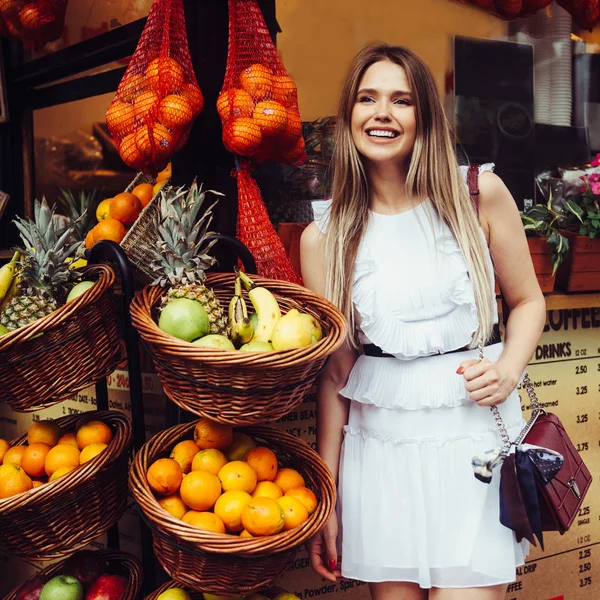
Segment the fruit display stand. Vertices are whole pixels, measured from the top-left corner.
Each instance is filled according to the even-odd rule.
[[[132,320],[147,350],[151,355],[167,396],[181,408],[187,411],[225,424],[244,425],[263,423],[279,419],[300,403],[325,365],[328,356],[342,344],[346,331],[345,321],[339,310],[332,304],[306,288],[291,283],[255,276],[255,283],[269,289],[283,310],[297,309],[318,318],[323,330],[322,340],[308,346],[279,352],[249,353],[208,348],[185,343],[163,332],[156,323],[157,308],[165,291],[160,287],[148,286],[134,298],[130,308]],[[224,306],[231,299],[234,276],[224,273],[209,274],[204,285],[212,289]]]
[[[336,487],[330,472],[318,455],[304,442],[282,431],[265,425],[246,427],[237,430],[250,436],[261,445],[275,452],[280,465],[296,469],[315,493],[318,503],[316,508],[306,521],[294,528],[271,536],[244,538],[233,535],[212,533],[190,525],[176,518],[161,507],[148,484],[147,475],[148,468],[155,460],[167,456],[174,443],[190,438],[197,422],[179,425],[157,434],[137,453],[130,470],[130,488],[152,531],[154,552],[158,560],[168,574],[176,581],[197,590],[226,595],[251,593],[270,586],[276,578],[289,568],[297,549],[322,528],[334,510],[336,498]]]
[[[121,600],[136,600],[138,594],[141,588],[142,580],[142,572],[141,567],[137,559],[130,554],[111,550],[100,550],[96,552],[106,561],[107,570],[119,574],[128,579],[128,586],[125,594],[121,596]],[[65,561],[61,561],[50,566],[40,571],[39,575],[47,575],[52,576],[60,574]],[[26,582],[5,596],[4,600],[17,600],[18,594],[27,582]]]

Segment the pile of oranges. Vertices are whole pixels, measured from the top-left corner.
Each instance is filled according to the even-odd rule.
[[[97,224],[88,233],[85,240],[86,248],[92,248],[95,243],[101,240],[108,240],[118,243],[122,241],[131,225],[136,221],[142,211],[150,202],[171,175],[171,168],[170,164],[157,175],[156,184],[144,183],[138,185],[130,192],[119,193],[112,198],[104,199],[98,206],[96,212]]]
[[[106,114],[107,125],[118,146],[121,158],[126,164],[134,169],[149,172],[146,167],[151,164],[157,172],[164,168],[170,156],[185,144],[192,122],[202,110],[204,101],[202,93],[196,82],[185,81],[184,69],[180,63],[172,57],[163,56],[154,59],[148,63],[143,73],[131,73],[126,75],[119,86],[117,93]]]
[[[195,527],[216,533],[249,537],[273,535],[299,526],[317,509],[318,501],[314,493],[306,487],[304,477],[292,468],[280,468],[276,454],[269,448],[256,445],[252,438],[242,432],[234,432],[231,426],[223,425],[203,418],[194,426],[194,440],[184,440],[174,446],[168,458],[161,458],[152,463],[147,472],[147,481],[162,508],[175,517]]]
[[[0,439],[0,500],[25,492],[57,479],[93,459],[107,448],[113,437],[113,433],[110,427],[101,421],[94,420],[84,423],[75,431],[62,431],[53,420],[35,421],[30,427],[27,434],[27,444],[11,446],[6,440]]]
[[[302,124],[297,107],[297,89],[292,79],[287,75],[276,75],[265,65],[257,63],[251,65],[242,71],[238,80],[239,87],[226,90],[221,93],[217,101],[217,109],[223,124],[223,141],[228,150],[235,154],[248,157],[257,163],[270,159],[276,159],[287,164],[297,164],[303,162],[305,155],[305,144],[302,135]]]

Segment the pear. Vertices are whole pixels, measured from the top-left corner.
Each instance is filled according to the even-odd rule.
[[[311,332],[311,343],[315,343],[321,340],[323,336],[322,328],[321,325],[317,319],[311,315],[307,313],[301,313],[301,317],[305,320],[309,327]]]
[[[297,309],[291,309],[288,313],[280,318],[277,322],[273,330],[271,337],[271,344],[275,350],[283,350],[299,348],[312,344],[312,332],[307,321]]]
[[[235,347],[229,338],[223,335],[217,334],[210,334],[197,339],[192,342],[195,345],[206,347],[214,348],[223,350],[234,351]]]
[[[91,281],[82,281],[73,287],[69,293],[67,297],[66,302],[67,303],[73,300],[82,294],[89,289],[94,286],[95,282]]]
[[[251,341],[241,346],[239,350],[245,352],[264,352],[273,351],[273,347],[270,343],[266,342],[258,341]]]

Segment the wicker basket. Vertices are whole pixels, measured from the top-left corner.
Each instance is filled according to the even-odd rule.
[[[137,559],[130,554],[122,552],[110,550],[98,550],[97,553],[103,556],[107,564],[107,568],[108,572],[117,574],[128,577],[129,585],[125,593],[120,600],[136,600],[138,594],[141,588],[142,580],[142,572],[141,567]],[[59,575],[64,562],[63,560],[50,566],[40,571],[37,575]],[[17,594],[22,584],[6,596],[3,600],[16,600]]]
[[[73,415],[58,419],[57,423],[63,431],[76,428],[79,424],[91,419],[104,421],[113,431],[113,439],[105,450],[95,458],[60,478],[24,493],[0,500],[0,550],[7,554],[33,560],[49,560],[66,556],[88,544],[117,522],[126,509],[128,496],[127,479],[130,446],[132,438],[131,422],[125,414],[115,411],[92,411],[81,415]],[[27,439],[25,434],[10,445],[24,445]]]
[[[39,410],[73,397],[78,392],[112,373],[121,360],[118,320],[118,304],[114,293],[115,273],[109,266],[97,265],[80,269],[85,280],[97,280],[95,285],[75,299],[42,318],[0,337],[0,400],[19,412],[29,412]]]
[[[346,331],[344,317],[334,305],[307,289],[291,283],[253,276],[255,282],[268,288],[274,293],[284,312],[292,308],[307,312],[319,319],[323,329],[323,339],[307,347],[277,352],[251,353],[213,349],[186,343],[171,336],[159,329],[155,321],[157,305],[165,291],[158,287],[147,287],[135,297],[130,306],[132,321],[152,357],[166,393],[172,401],[185,410],[223,423],[237,425],[260,424],[280,418],[300,403],[322,369],[328,356],[342,344]],[[233,293],[233,274],[208,274],[206,285],[214,290],[222,305],[226,308]]]
[[[267,426],[255,426],[240,429],[257,440],[260,445],[269,447],[277,454],[280,465],[293,467],[304,476],[307,486],[314,491],[319,501],[318,507],[305,523],[293,529],[273,536],[246,538],[203,531],[177,519],[160,507],[146,480],[147,469],[157,459],[167,455],[176,443],[191,436],[196,422],[176,426],[159,433],[143,446],[136,456],[130,470],[130,487],[152,531],[154,552],[166,572],[176,581],[193,589],[219,594],[248,594],[270,586],[290,566],[297,548],[322,528],[334,509],[336,497],[335,485],[330,472],[318,455],[303,441],[277,429]]]

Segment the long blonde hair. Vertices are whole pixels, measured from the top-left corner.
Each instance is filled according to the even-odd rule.
[[[332,165],[333,174],[332,201],[325,242],[327,297],[342,310],[353,332],[355,327],[352,294],[353,272],[358,249],[367,228],[369,217],[369,189],[364,163],[353,141],[351,130],[351,117],[360,83],[366,70],[375,63],[385,60],[391,61],[404,69],[409,82],[416,114],[416,137],[410,160],[405,191],[410,202],[414,198],[429,198],[441,218],[451,229],[465,258],[468,271],[473,282],[474,295],[480,323],[471,345],[476,346],[480,341],[485,344],[492,334],[495,315],[495,297],[492,291],[491,276],[487,264],[487,249],[474,208],[458,167],[451,128],[445,115],[432,73],[420,58],[406,48],[384,44],[369,44],[357,54],[350,68],[340,100]]]

